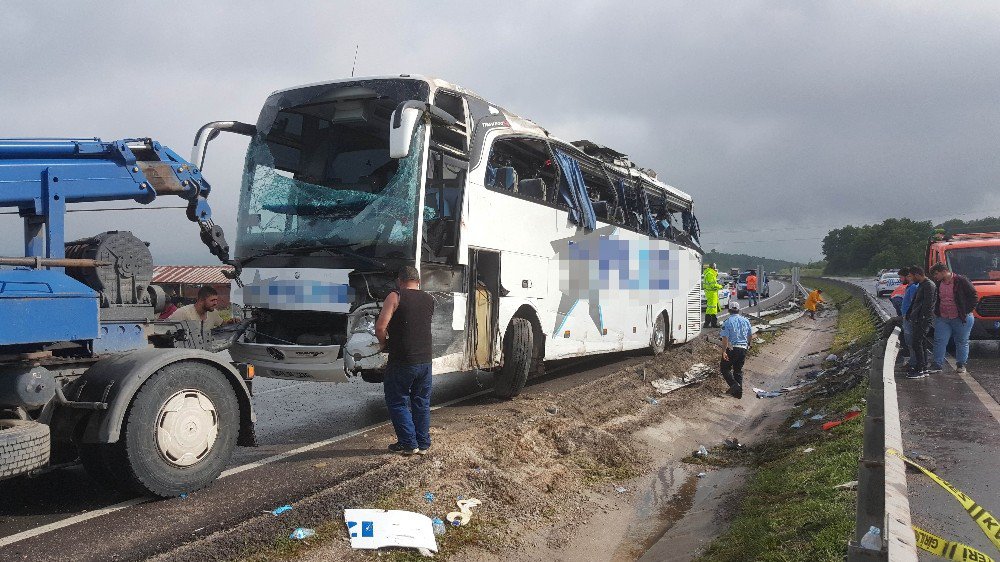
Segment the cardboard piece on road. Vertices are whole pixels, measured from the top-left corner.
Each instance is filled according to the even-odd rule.
[[[691,366],[685,373],[678,377],[664,378],[651,381],[651,385],[661,394],[666,394],[685,386],[701,382],[707,379],[712,370],[712,368],[703,363],[698,363]]]
[[[350,536],[351,547],[355,549],[376,549],[387,547],[422,548],[436,553],[438,549],[432,526],[432,520],[427,516],[417,513],[399,510],[361,509],[344,509],[345,520]]]

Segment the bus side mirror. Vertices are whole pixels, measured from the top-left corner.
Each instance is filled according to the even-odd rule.
[[[255,125],[243,123],[236,121],[216,121],[208,123],[200,128],[196,135],[192,152],[190,163],[197,169],[203,169],[205,158],[207,153],[208,143],[213,140],[222,132],[230,132],[246,136],[256,136],[257,130]]]
[[[396,159],[406,158],[409,154],[413,133],[419,120],[426,114],[431,122],[446,126],[453,126],[460,123],[455,117],[440,108],[427,103],[414,100],[410,100],[399,103],[390,120],[390,157]]]
[[[413,133],[423,111],[415,107],[406,107],[404,103],[394,112],[390,121],[389,149],[390,157],[396,159],[401,159],[409,156]]]

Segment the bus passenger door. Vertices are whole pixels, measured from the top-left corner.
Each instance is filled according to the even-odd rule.
[[[500,285],[500,256],[498,252],[476,249],[469,249],[469,291],[467,319],[467,351],[468,363],[471,368],[486,369],[494,367],[498,364],[497,357],[498,328]]]

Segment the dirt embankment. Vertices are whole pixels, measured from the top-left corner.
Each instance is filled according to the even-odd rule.
[[[549,393],[530,388],[517,400],[438,410],[432,419],[433,450],[425,457],[361,456],[351,463],[325,462],[317,456],[309,460],[317,469],[342,472],[342,483],[295,503],[294,522],[266,515],[163,555],[171,561],[218,559],[268,560],[279,559],[323,560],[410,559],[415,554],[407,551],[375,553],[351,551],[341,509],[361,506],[409,510],[443,518],[459,497],[480,499],[484,503],[473,510],[473,522],[461,528],[450,527],[439,541],[439,559],[483,560],[530,559],[570,556],[571,551],[590,548],[581,535],[601,535],[600,526],[618,511],[632,506],[645,488],[655,489],[667,504],[684,485],[694,488],[689,474],[664,465],[664,457],[674,462],[690,452],[688,441],[712,443],[741,424],[757,425],[765,407],[748,391],[742,403],[723,395],[726,385],[716,372],[703,382],[659,396],[651,383],[656,378],[679,376],[698,362],[717,368],[719,346],[701,339],[582,384]],[[804,351],[798,336],[791,347],[772,352],[769,344],[754,361],[795,369],[795,360]],[[391,429],[383,427],[344,443],[343,447],[371,453],[390,441]],[[292,525],[315,527],[318,535],[307,544],[286,539]],[[747,385],[777,382],[766,367],[747,374]],[[636,536],[636,544],[615,558],[635,559],[649,543],[649,536]],[[624,534],[637,531],[624,528],[608,533],[612,552]],[[663,534],[655,525],[638,530],[639,534]],[[650,518],[660,518],[663,505],[656,504]],[[656,488],[657,478],[666,485]]]

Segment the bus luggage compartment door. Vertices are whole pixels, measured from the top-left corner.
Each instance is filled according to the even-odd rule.
[[[471,368],[488,369],[496,366],[497,323],[499,310],[498,296],[500,291],[500,253],[470,248],[470,258],[469,293],[472,298],[468,299],[468,306],[467,355]]]

